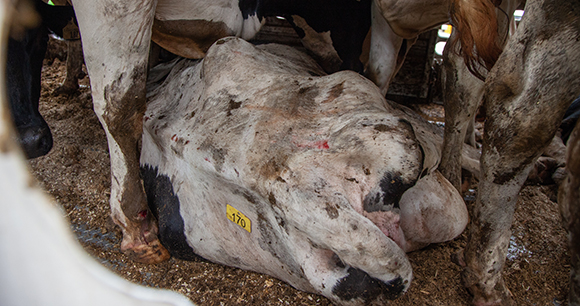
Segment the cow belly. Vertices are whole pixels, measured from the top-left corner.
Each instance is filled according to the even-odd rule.
[[[149,202],[159,219],[161,241],[178,257],[187,258],[196,254],[212,261],[272,275],[300,289],[325,295],[338,304],[359,304],[396,298],[408,288],[411,277],[411,267],[402,248],[407,243],[400,219],[405,192],[414,186],[422,171],[430,175],[422,152],[430,152],[415,135],[415,118],[386,102],[374,85],[354,72],[343,72],[326,76],[310,58],[288,47],[276,46],[255,47],[239,39],[227,38],[217,42],[201,62],[180,61],[162,83],[149,93],[141,159]],[[431,183],[436,188],[440,182],[435,180]]]
[[[215,22],[203,20],[177,20],[161,21],[155,18],[152,30],[152,40],[165,49],[180,56],[191,59],[199,59],[204,57],[208,49],[216,40],[233,34],[223,22]]]
[[[203,58],[209,47],[218,39],[228,36],[235,36],[250,40],[260,30],[262,23],[255,11],[242,11],[237,1],[228,0],[204,1],[160,0],[156,8],[155,17],[152,32],[152,40],[160,46],[173,53],[186,58],[195,59]]]

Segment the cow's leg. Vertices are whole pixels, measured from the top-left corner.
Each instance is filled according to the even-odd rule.
[[[444,138],[441,161],[439,167],[442,174],[460,191],[461,181],[461,161],[462,145],[465,140],[469,124],[473,124],[473,120],[478,108],[483,88],[483,82],[471,74],[464,63],[462,59],[455,50],[450,50],[451,44],[448,44],[443,54],[442,79],[443,93],[445,113],[445,123]],[[453,36],[458,35],[455,29],[452,34]]]
[[[481,163],[481,175],[476,202],[470,224],[470,236],[465,251],[466,268],[463,274],[466,285],[474,295],[474,304],[489,305],[507,303],[509,299],[501,275],[511,233],[510,228],[519,191],[531,168],[533,162],[552,139],[567,107],[576,96],[580,87],[580,66],[577,56],[580,52],[580,46],[574,38],[580,37],[580,3],[548,1],[527,1],[526,14],[515,35],[509,42],[487,80],[483,101],[487,114]],[[547,28],[558,28],[560,31],[546,31]]]
[[[351,12],[345,10],[341,10],[339,15],[341,20],[352,20],[347,23],[342,22],[335,28],[331,30],[331,37],[335,48],[338,54],[343,61],[340,70],[352,70],[362,74],[365,70],[360,59],[362,52],[364,42],[371,26],[370,15],[370,11],[371,1],[364,0],[358,2],[356,9]]]
[[[401,66],[403,60],[399,58],[399,52],[403,45],[404,39],[393,32],[393,31],[381,13],[374,0],[371,6],[371,44],[369,54],[369,61],[366,73],[367,77],[380,87],[382,95],[386,95],[390,82]]]
[[[79,89],[78,80],[83,77],[82,65],[83,63],[82,48],[81,39],[75,40],[68,40],[67,43],[66,77],[63,83],[60,87],[56,89],[57,93],[61,93],[70,94],[74,93]]]
[[[441,163],[438,170],[459,190],[461,182],[461,148],[463,142],[475,146],[475,137],[474,130],[475,118],[483,91],[483,82],[470,73],[462,57],[458,55],[460,46],[458,45],[447,44],[443,56],[442,80],[445,115],[445,132]],[[506,32],[515,30],[515,24],[514,19],[498,18],[498,33],[504,40],[508,39]],[[501,10],[497,10],[498,15],[512,16],[519,3],[517,0],[501,1]],[[459,34],[455,27],[449,40],[454,40]],[[482,66],[479,72],[485,76],[485,70]]]
[[[141,262],[152,263],[167,259],[170,255],[161,245],[157,237],[157,227],[156,222],[147,205],[142,183],[139,174],[139,160],[138,143],[142,133],[142,120],[145,108],[145,86],[147,71],[147,63],[154,12],[156,1],[126,1],[122,2],[105,0],[93,1],[78,0],[73,2],[79,24],[87,69],[90,75],[94,109],[106,133],[110,152],[112,181],[110,201],[113,221],[121,227],[123,234],[121,249],[133,258]]]
[[[567,176],[560,188],[558,199],[566,227],[569,232],[569,247],[571,259],[569,305],[580,305],[580,124],[577,123],[575,128],[571,134],[568,142],[566,162]]]
[[[50,128],[38,110],[41,87],[41,69],[47,46],[48,39],[46,27],[40,26],[34,29],[27,30],[22,40],[9,39],[7,46],[7,56],[6,75],[9,99],[14,122],[17,128],[20,143],[27,157],[34,158],[47,154],[53,146],[53,140]]]

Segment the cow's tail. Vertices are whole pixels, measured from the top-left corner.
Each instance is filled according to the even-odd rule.
[[[452,50],[456,50],[463,57],[469,71],[479,78],[483,80],[486,79],[480,71],[482,66],[489,71],[493,66],[501,53],[502,49],[498,42],[498,32],[496,10],[496,2],[502,0],[452,0],[450,14],[452,24],[458,32],[450,42]],[[456,49],[457,42],[460,42],[460,48]]]

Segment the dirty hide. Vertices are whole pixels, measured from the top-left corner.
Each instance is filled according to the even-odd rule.
[[[160,240],[173,256],[188,259],[198,256],[214,262],[270,275],[287,282],[298,289],[323,295],[340,305],[357,305],[397,298],[409,288],[412,277],[412,269],[405,253],[435,243],[452,239],[461,233],[467,224],[467,212],[461,196],[435,169],[439,160],[441,139],[428,124],[406,109],[386,101],[376,86],[355,72],[347,71],[327,75],[307,56],[289,47],[274,45],[254,46],[238,38],[226,38],[216,42],[202,61],[182,60],[155,68],[150,77],[147,111],[144,118],[141,167],[149,204],[159,221]]]

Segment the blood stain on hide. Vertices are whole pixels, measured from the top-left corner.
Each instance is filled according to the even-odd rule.
[[[316,149],[325,150],[330,148],[330,147],[327,140],[321,140],[317,141],[304,143],[296,143],[295,145],[299,148],[303,148]]]

